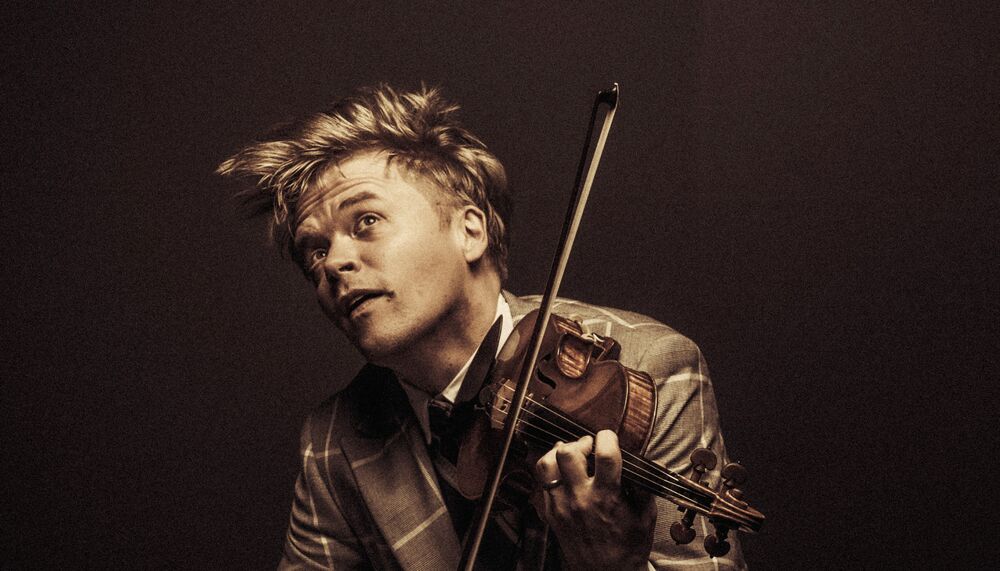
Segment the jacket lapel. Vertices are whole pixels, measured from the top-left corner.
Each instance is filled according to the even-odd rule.
[[[432,465],[419,429],[411,415],[407,415],[399,428],[388,435],[372,437],[360,436],[344,436],[341,444],[358,486],[359,491],[374,521],[402,569],[457,568],[460,556],[460,546],[448,513],[441,496]]]
[[[433,467],[420,430],[412,415],[406,412],[393,430],[383,434],[360,429],[355,436],[343,436],[341,445],[362,497],[372,518],[402,569],[408,570],[457,568],[461,554],[461,547],[443,500]],[[372,394],[365,395],[362,402],[378,408],[362,414],[370,418],[377,416],[385,417],[387,408],[410,407],[404,399],[393,399],[375,389]],[[537,307],[537,302],[525,301],[504,290],[503,294],[510,307],[515,324],[528,312]],[[385,377],[385,371],[367,370],[366,374],[379,376],[366,379],[365,388],[385,387],[397,381]]]

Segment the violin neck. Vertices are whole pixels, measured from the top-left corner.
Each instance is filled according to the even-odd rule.
[[[710,510],[713,500],[712,495],[692,488],[686,481],[675,473],[660,465],[634,453],[622,449],[622,480],[631,486],[683,505],[696,505]],[[548,450],[559,441],[566,442],[576,440],[588,435],[594,436],[594,432],[558,411],[541,403],[533,402],[523,410],[518,431],[526,443]]]

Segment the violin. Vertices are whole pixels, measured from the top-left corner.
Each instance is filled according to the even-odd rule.
[[[501,485],[507,494],[529,496],[534,480],[530,474],[531,450],[546,451],[560,441],[567,442],[608,429],[617,433],[622,454],[622,483],[669,500],[679,505],[685,516],[671,526],[671,537],[678,543],[686,544],[694,539],[693,519],[698,513],[708,518],[717,531],[706,538],[706,551],[713,556],[722,556],[730,549],[726,537],[730,530],[759,532],[765,516],[747,504],[739,487],[746,479],[746,469],[734,462],[723,468],[721,485],[716,490],[700,480],[705,472],[715,469],[718,461],[713,451],[701,447],[692,453],[693,474],[690,479],[644,458],[656,412],[656,386],[647,373],[626,367],[618,361],[622,347],[614,339],[585,332],[578,322],[553,314],[543,335],[542,349],[516,430],[517,446]],[[539,315],[534,310],[521,320],[498,355],[491,380],[479,395],[486,414],[478,419],[462,443],[458,459],[458,491],[471,500],[479,498],[484,486],[489,465],[496,461],[497,441],[513,401],[516,375],[526,358],[530,333]]]
[[[643,457],[651,435],[656,409],[656,386],[648,374],[620,364],[621,345],[614,339],[586,332],[579,323],[551,312],[618,103],[619,89],[616,83],[611,89],[597,93],[571,202],[547,286],[538,310],[531,312],[519,322],[498,355],[492,373],[479,396],[484,415],[479,415],[461,441],[458,459],[458,491],[468,499],[480,499],[479,510],[464,545],[460,569],[472,570],[493,505],[501,491],[523,503],[534,491],[531,450],[545,452],[561,441],[568,442],[609,428],[617,434],[621,450],[623,487],[640,489],[677,504],[684,515],[669,528],[672,539],[679,544],[691,543],[696,534],[692,525],[697,515],[706,517],[716,531],[705,538],[704,549],[715,558],[729,552],[728,533],[733,530],[758,532],[765,516],[745,501],[741,487],[748,477],[745,469],[737,463],[727,464],[721,471],[721,482],[714,488],[701,478],[718,465],[714,452],[702,447],[691,453],[692,472],[688,478]],[[605,104],[608,109],[584,179],[584,172],[598,109]]]

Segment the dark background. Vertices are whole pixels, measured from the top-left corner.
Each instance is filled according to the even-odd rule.
[[[297,430],[310,408],[349,379],[361,361],[320,314],[302,277],[266,245],[263,221],[244,219],[213,169],[221,160],[273,124],[311,111],[363,84],[440,85],[463,106],[466,121],[506,164],[517,199],[509,289],[522,294],[542,289],[595,91],[616,80],[622,87],[621,107],[565,284],[563,295],[655,315],[697,341],[710,361],[730,453],[752,473],[748,496],[770,519],[761,534],[744,538],[746,558],[754,568],[938,568],[960,559],[991,568],[997,556],[990,497],[996,471],[998,176],[997,10],[992,3],[952,5],[646,3],[628,8],[592,3],[543,9],[524,2],[488,6],[288,2],[112,8],[103,3],[3,8],[3,329],[2,334],[3,568],[271,568],[279,555],[297,466]]]

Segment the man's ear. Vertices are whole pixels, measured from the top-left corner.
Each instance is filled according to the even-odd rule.
[[[483,258],[488,248],[489,242],[486,217],[482,210],[472,205],[465,205],[459,210],[458,230],[460,234],[461,246],[467,263],[474,264]]]

